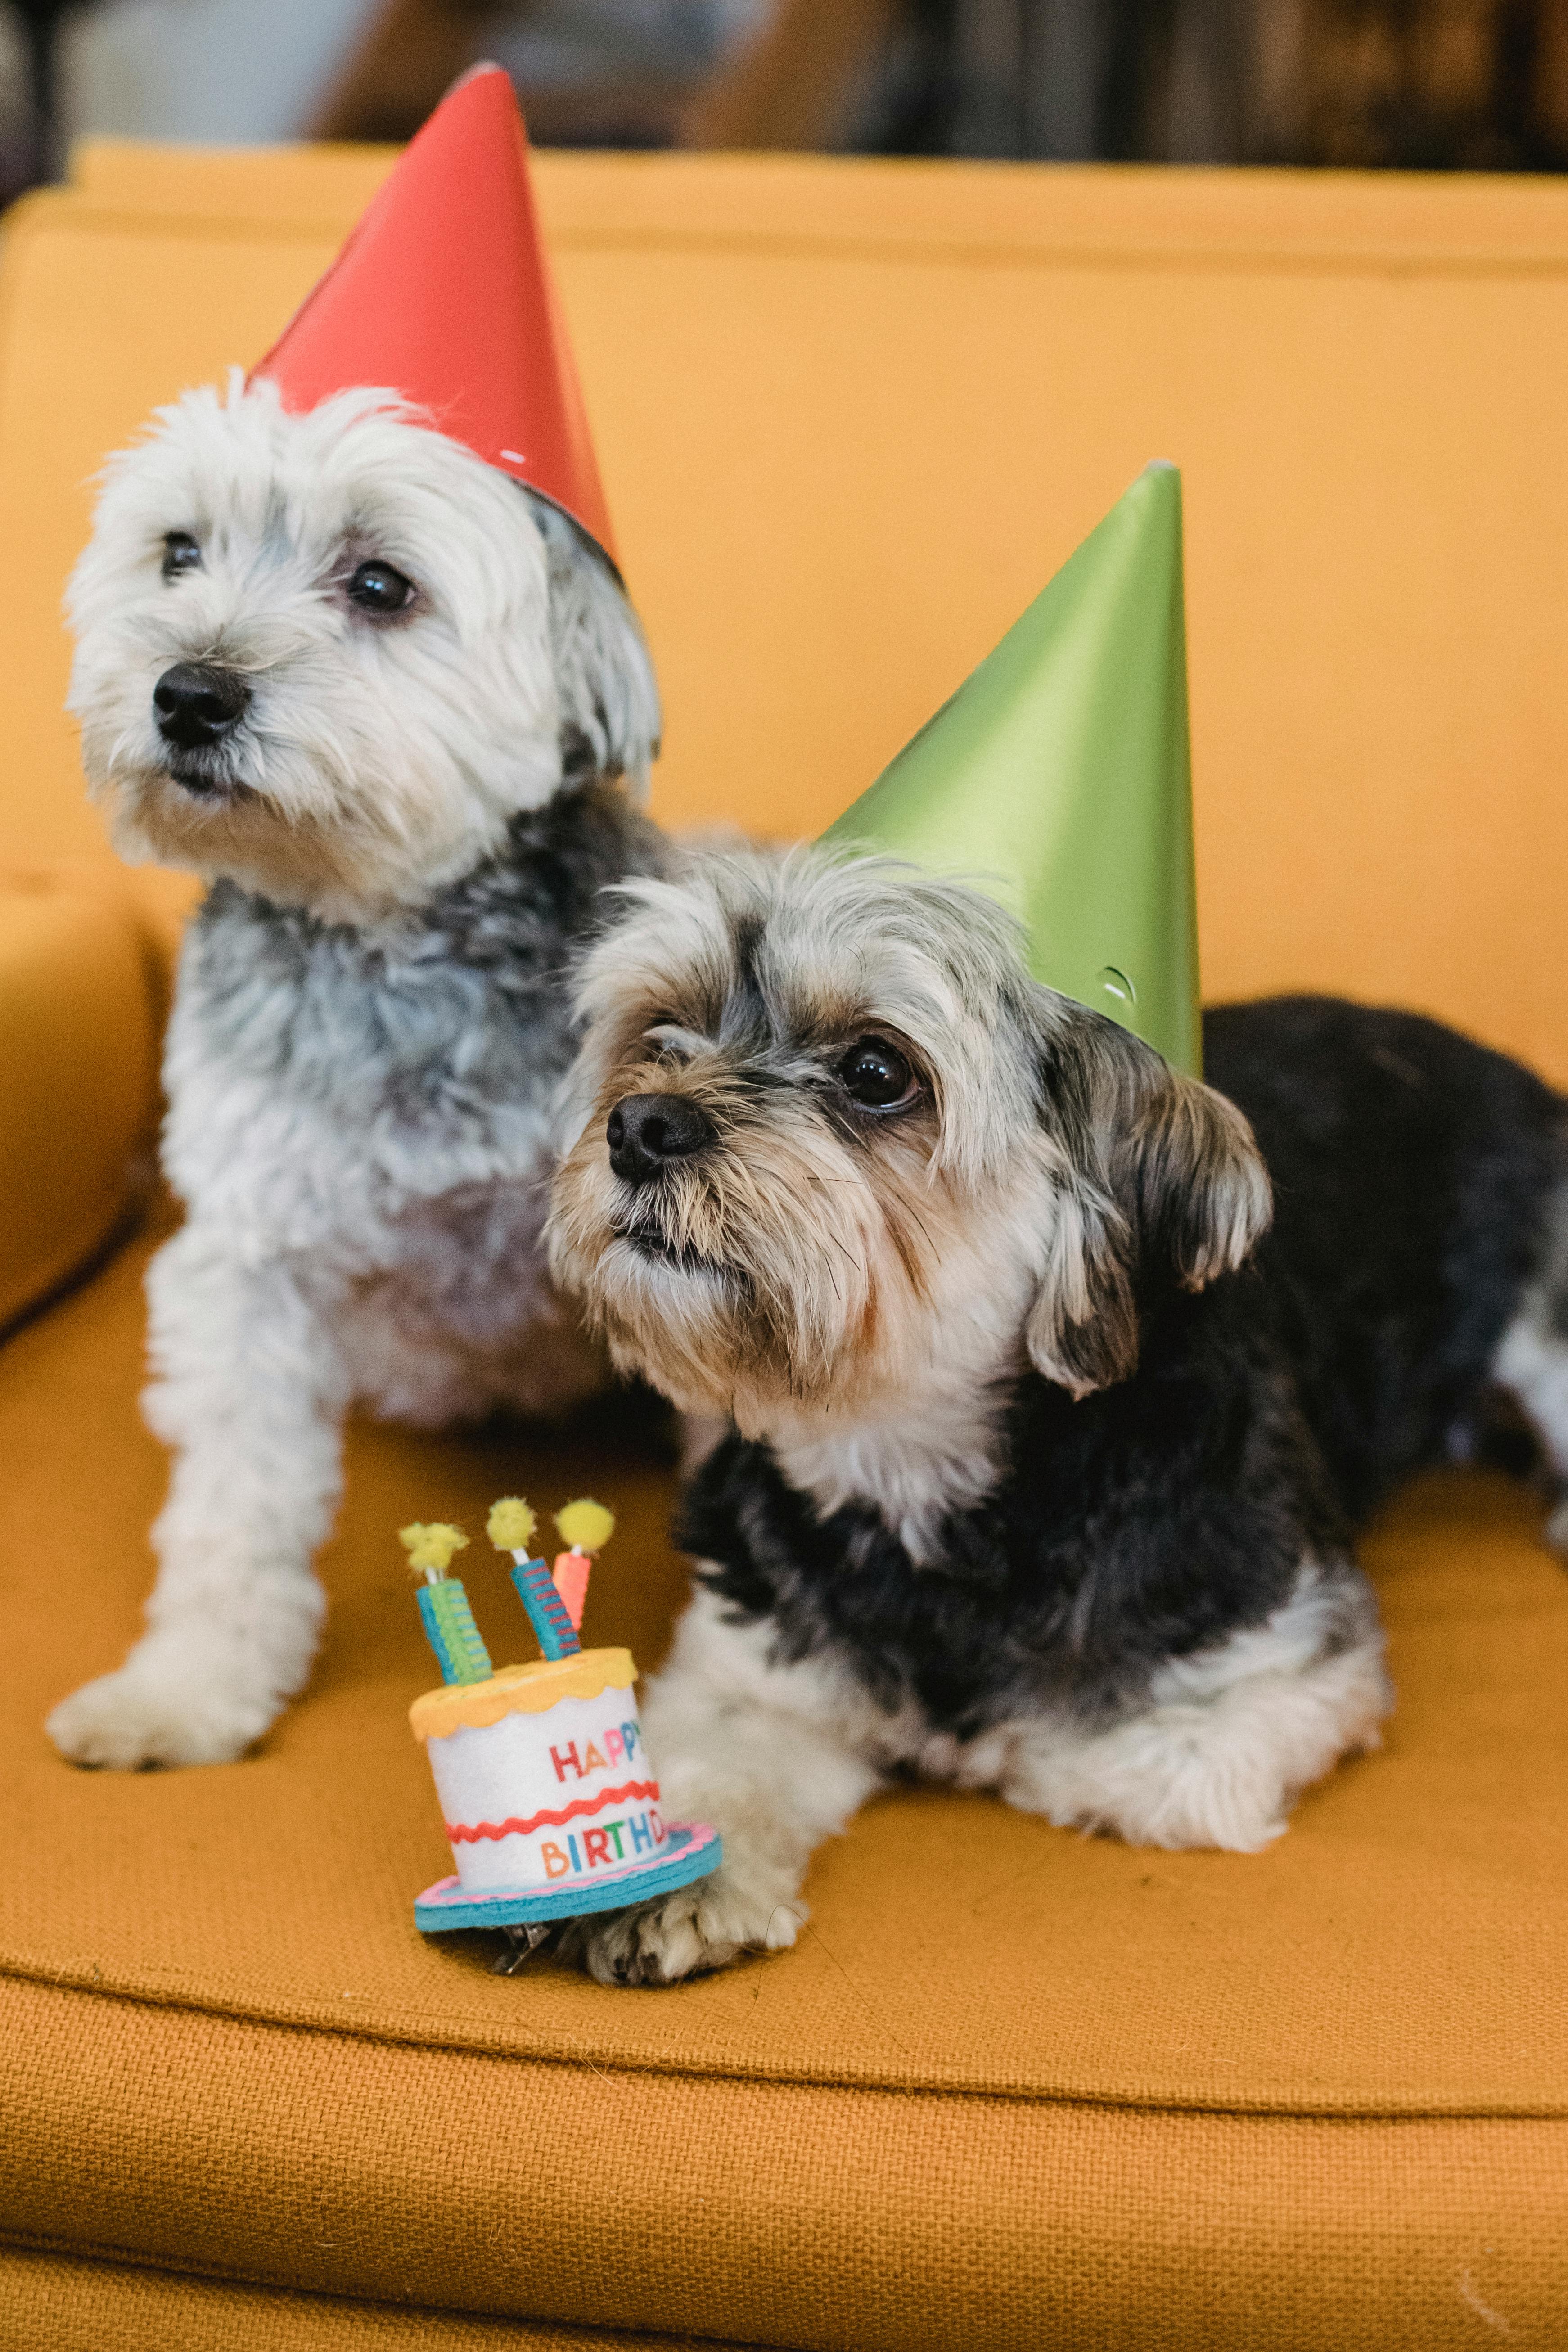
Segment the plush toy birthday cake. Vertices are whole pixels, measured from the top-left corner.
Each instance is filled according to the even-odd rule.
[[[592,1558],[614,1529],[612,1516],[595,1502],[569,1504],[556,1519],[568,1548],[551,1569],[528,1555],[535,1517],[521,1500],[508,1497],[492,1509],[488,1530],[497,1548],[513,1554],[512,1578],[545,1653],[538,1661],[493,1671],[460,1582],[447,1573],[451,1557],[468,1542],[460,1529],[437,1524],[403,1530],[412,1566],[426,1579],[418,1595],[422,1617],[446,1679],[443,1687],[414,1700],[410,1725],[428,1755],[457,1871],[417,1898],[415,1920],[425,1931],[542,1922],[628,1905],[706,1874],[721,1859],[717,1834],[702,1825],[668,1823],[660,1810],[658,1785],[644,1743],[634,1695],[636,1664],[626,1648],[581,1649],[578,1636]]]

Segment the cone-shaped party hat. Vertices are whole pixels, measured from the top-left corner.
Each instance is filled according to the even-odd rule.
[[[896,854],[931,871],[972,880],[1024,920],[1035,977],[1133,1031],[1179,1068],[1197,1076],[1201,1056],[1184,616],[1180,477],[1173,466],[1150,466],[987,658],[825,836],[829,843]]]
[[[349,387],[389,388],[427,410],[438,429],[565,509],[614,560],[613,539],[566,331],[540,236],[530,180],[526,135],[510,79],[498,66],[480,66],[455,85],[402,155],[341,252],[254,374],[275,382],[289,410],[301,412]]]

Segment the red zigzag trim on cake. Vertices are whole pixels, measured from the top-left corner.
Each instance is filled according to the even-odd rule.
[[[500,1838],[511,1832],[528,1834],[543,1825],[562,1826],[574,1817],[593,1814],[609,1803],[633,1798],[658,1800],[660,1789],[656,1781],[634,1781],[617,1789],[606,1789],[593,1799],[575,1800],[560,1811],[543,1810],[528,1818],[510,1817],[500,1825],[486,1822],[474,1826],[445,1824],[449,1843]]]

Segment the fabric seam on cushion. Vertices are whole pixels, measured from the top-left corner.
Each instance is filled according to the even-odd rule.
[[[133,1192],[114,1220],[85,1255],[79,1255],[80,1240],[47,1276],[47,1286],[6,1317],[0,1318],[0,1346],[97,1277],[121,1251],[133,1244],[147,1228],[151,1184],[133,1186]]]
[[[288,2296],[329,2309],[337,2306],[369,2312],[388,2311],[413,2320],[469,2319],[498,2327],[575,2331],[607,2347],[628,2344],[681,2347],[698,2341],[711,2342],[717,2352],[728,2352],[731,2338],[700,2339],[650,2328],[618,2330],[593,2323],[451,2305],[436,2305],[309,2288],[244,2272],[203,2265],[187,2258],[176,2264],[121,2248],[102,2248],[53,2237],[40,2237],[0,2230],[0,2250],[52,2254],[66,2260],[179,2279],[250,2288],[261,2293]],[[756,2352],[798,2352],[798,2347],[772,2342],[756,2346]]]
[[[734,230],[661,227],[641,229],[559,226],[552,236],[560,251],[742,254],[767,260],[828,260],[914,267],[1017,268],[1026,267],[1301,276],[1404,277],[1464,279],[1507,278],[1549,278],[1568,276],[1568,250],[1515,252],[1502,246],[1458,250],[1436,245],[1355,248],[1226,246],[1217,239],[1172,247],[1136,237],[1097,244],[1063,236],[1058,241],[1000,237],[941,242],[913,233],[910,237]],[[343,234],[342,219],[270,219],[260,214],[161,212],[96,205],[84,194],[66,207],[31,214],[9,230],[7,240],[19,247],[27,239],[56,233],[100,235],[108,230],[141,237],[218,236],[275,244],[336,243]]]
[[[826,2090],[879,2098],[951,2099],[1172,2116],[1205,2116],[1221,2119],[1417,2124],[1432,2122],[1568,2123],[1568,2103],[1440,2102],[1423,2104],[1367,2101],[1305,2102],[1280,2098],[1224,2099],[1198,2094],[1157,2095],[926,2079],[898,2080],[868,2074],[813,2074],[602,2057],[596,2053],[500,2048],[485,2042],[444,2040],[423,2032],[334,2023],[242,2009],[185,1996],[79,1983],[55,1970],[36,1969],[0,1958],[0,1978],[34,1984],[67,1997],[219,2019],[256,2032],[310,2035],[337,2042],[405,2049],[505,2065],[536,2065],[566,2070],[588,2069],[611,2082],[622,2076],[804,2091]],[[658,2000],[658,1992],[628,1998]]]

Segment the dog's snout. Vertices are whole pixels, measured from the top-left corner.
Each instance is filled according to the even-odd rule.
[[[190,751],[220,741],[243,715],[251,698],[248,686],[236,672],[211,662],[181,662],[168,668],[157,681],[153,698],[159,730],[167,744]]]
[[[700,1108],[684,1097],[662,1092],[624,1097],[610,1113],[605,1131],[612,1168],[617,1175],[637,1185],[655,1175],[670,1160],[692,1154],[712,1139],[712,1128]]]

